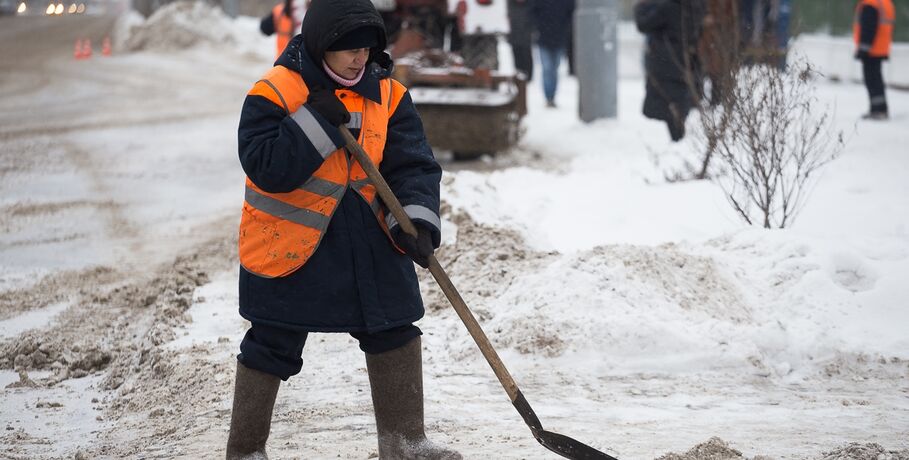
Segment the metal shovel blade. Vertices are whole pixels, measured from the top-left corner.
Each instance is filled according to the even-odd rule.
[[[517,390],[513,404],[528,426],[537,441],[547,449],[563,457],[574,460],[618,460],[613,457],[567,436],[544,430],[537,416],[520,390]]]
[[[539,430],[533,433],[535,437],[540,444],[551,451],[566,458],[576,460],[616,460],[615,458],[569,437],[556,433],[543,430]]]

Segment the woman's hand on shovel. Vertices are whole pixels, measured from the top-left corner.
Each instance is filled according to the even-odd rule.
[[[395,228],[394,237],[395,243],[409,256],[419,265],[424,268],[429,268],[429,257],[434,254],[434,250],[432,240],[432,233],[422,225],[414,223],[418,234],[416,238],[405,232],[399,227]]]

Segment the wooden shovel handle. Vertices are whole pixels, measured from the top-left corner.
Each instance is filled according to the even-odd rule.
[[[469,308],[434,255],[430,255],[429,260],[429,270],[459,316],[508,395],[513,404],[516,400],[520,393],[515,382],[501,360],[484,332]],[[377,190],[377,192],[404,232],[416,237],[417,231],[413,223],[375,165],[350,132],[344,125],[339,128],[346,143],[345,147],[357,160]]]

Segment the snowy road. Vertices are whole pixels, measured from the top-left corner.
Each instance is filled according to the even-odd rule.
[[[228,270],[231,266],[237,209],[242,195],[242,173],[236,160],[235,131],[239,108],[248,86],[268,63],[249,56],[232,56],[228,61],[203,51],[135,56],[114,51],[112,58],[100,55],[101,40],[114,33],[115,18],[103,16],[2,18],[0,57],[0,145],[0,325],[6,361],[0,379],[3,386],[21,379],[11,368],[25,365],[46,390],[4,390],[2,422],[8,429],[0,441],[4,458],[68,457],[98,441],[84,442],[90,437],[100,437],[105,414],[122,399],[107,390],[120,387],[125,379],[99,370],[145,362],[148,348],[161,343],[162,322],[175,323],[189,302],[184,299],[210,270]],[[76,60],[72,56],[75,39],[90,38],[95,49],[92,59]],[[178,257],[200,260],[183,276],[173,269]],[[27,389],[33,380],[21,378]],[[37,401],[53,399],[49,407]],[[111,295],[120,301],[109,305]]]
[[[205,224],[229,216],[236,205],[235,184],[242,176],[236,165],[233,132],[246,84],[256,73],[255,67],[214,58],[160,55],[142,59],[126,56],[101,57],[98,49],[102,38],[111,34],[112,17],[15,18],[2,33],[21,46],[3,46],[2,65],[18,62],[14,69],[5,69],[0,91],[0,137],[3,143],[2,174],[3,235],[0,240],[4,279],[31,277],[48,269],[79,269],[98,264],[134,269],[172,259],[178,251],[225,231]],[[80,37],[91,37],[96,49],[92,60],[72,59],[72,42]],[[204,201],[205,208],[193,206]]]
[[[671,158],[691,145],[668,145],[663,127],[638,115],[643,83],[633,75],[620,81],[620,119],[585,125],[575,121],[574,80],[563,79],[558,110],[545,110],[537,87],[531,88],[527,135],[517,151],[468,166],[444,165],[445,244],[438,255],[546,428],[628,459],[655,458],[720,436],[749,458],[816,459],[848,442],[878,443],[900,460],[909,458],[909,359],[905,330],[909,248],[905,145],[907,94],[892,93],[893,107],[901,107],[895,127],[855,125],[847,112],[864,104],[861,86],[822,84],[821,99],[840,104],[852,141],[843,159],[831,167],[795,232],[746,229],[730,216],[718,191],[709,182],[666,184],[653,157]],[[0,47],[0,430],[0,457],[13,459],[88,458],[221,458],[228,427],[236,349],[246,325],[236,314],[235,234],[244,178],[236,158],[235,131],[240,104],[249,86],[270,66],[271,43],[256,36],[254,17],[228,25],[259,53],[227,46],[98,55],[98,45],[116,26],[107,17],[0,19],[0,38],[18,45]],[[454,445],[469,459],[553,459],[537,445],[438,289],[423,273],[426,412],[431,438]],[[321,333],[308,341],[303,372],[281,385],[268,452],[276,459],[375,458],[375,433],[363,356],[349,336]],[[89,35],[96,48],[91,60],[72,59],[73,40]],[[873,459],[876,455],[854,453],[841,458]],[[640,61],[630,53],[621,62]]]

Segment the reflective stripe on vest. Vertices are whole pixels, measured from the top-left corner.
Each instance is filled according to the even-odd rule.
[[[246,187],[245,201],[250,207],[279,218],[301,225],[316,229],[328,228],[327,227],[331,217],[307,209],[294,206],[261,193],[250,187]]]
[[[351,112],[350,114],[351,118],[349,122],[345,124],[348,129],[360,129],[362,125],[362,112]]]
[[[893,28],[895,21],[895,10],[892,0],[860,0],[855,8],[853,27],[853,36],[856,49],[863,51],[867,51],[869,56],[874,57],[889,57],[893,33]],[[879,21],[873,42],[870,45],[861,43],[861,34],[860,13],[863,6],[869,6],[875,8],[878,12]]]
[[[258,188],[247,178],[247,188],[239,234],[240,262],[247,271],[265,277],[285,276],[300,268],[316,250],[341,199],[349,188],[359,194],[371,208],[382,229],[388,234],[384,214],[375,189],[358,163],[352,160],[344,149],[334,149],[333,143],[330,152],[324,153],[318,138],[327,135],[303,104],[308,96],[308,90],[299,74],[277,65],[253,87],[249,94],[263,96],[286,111],[300,126],[310,141],[326,159],[307,181],[295,190],[285,193],[268,193]],[[388,120],[406,90],[401,84],[385,78],[381,82],[382,104],[376,103],[348,90],[338,90],[346,96],[340,99],[351,113],[351,124],[360,128],[359,141],[370,158],[377,164],[382,161]]]

